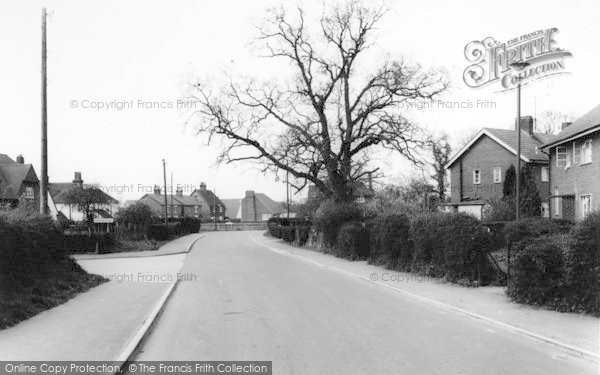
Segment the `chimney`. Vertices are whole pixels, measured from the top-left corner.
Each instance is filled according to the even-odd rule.
[[[80,187],[83,187],[83,183],[82,176],[81,172],[74,172],[74,180],[72,181],[74,185],[76,185]]]
[[[563,122],[561,125],[561,131],[564,130],[572,124],[572,122]]]
[[[161,195],[161,189],[159,185],[155,185],[154,188],[154,194],[159,195]]]
[[[202,191],[206,191],[206,185],[203,181],[200,185],[200,190]]]
[[[520,129],[530,135],[533,135],[533,117],[531,116],[522,116],[520,122]]]
[[[180,187],[179,186],[176,190],[176,196],[180,197],[183,196],[183,189]]]
[[[251,198],[254,197],[254,191],[248,190],[250,191],[246,191],[245,193],[245,197],[247,198]]]
[[[16,158],[16,162],[19,164],[24,164],[24,157],[22,155],[18,155]]]

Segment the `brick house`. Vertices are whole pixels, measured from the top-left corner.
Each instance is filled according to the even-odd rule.
[[[214,219],[216,213],[217,220],[222,220],[226,214],[226,208],[224,204],[215,193],[211,190],[207,189],[206,185],[203,181],[200,185],[200,188],[193,191],[190,196],[200,201],[201,202],[200,213],[203,218],[207,218]]]
[[[185,218],[183,217],[196,218],[205,217],[202,213],[206,210],[203,206],[203,202],[195,196],[183,196],[183,190],[177,189],[175,194],[167,195],[167,213],[168,217],[177,218]],[[161,188],[155,185],[153,193],[146,194],[137,201],[149,206],[155,217],[164,218],[165,208],[165,197],[162,193]]]
[[[473,213],[476,217],[481,218],[483,207],[490,198],[501,198],[507,169],[512,165],[516,166],[517,142],[517,131],[506,129],[483,128],[460,150],[451,158],[446,167],[450,172],[450,184],[451,196],[450,203],[445,204],[445,208],[456,211]],[[540,209],[543,216],[549,216],[549,158],[541,149],[543,145],[554,139],[553,135],[533,133],[533,120],[531,116],[521,117],[520,125],[521,133],[521,168],[527,165],[531,166],[542,203]]]
[[[551,194],[550,205],[551,217],[572,220],[580,220],[592,211],[600,209],[600,105],[572,123],[563,123],[563,129],[554,140],[545,144],[543,149],[550,154],[550,184]]]
[[[12,208],[16,207],[22,202],[29,202],[37,207],[39,206],[39,199],[40,191],[39,180],[31,164],[25,164],[23,156],[19,155],[15,161],[6,155],[0,153],[0,206]]]

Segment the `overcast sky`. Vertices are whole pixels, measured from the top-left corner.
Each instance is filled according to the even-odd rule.
[[[285,186],[271,175],[264,175],[250,165],[215,166],[217,146],[208,147],[185,123],[188,112],[177,109],[177,101],[183,99],[188,83],[203,79],[219,79],[225,70],[248,74],[289,74],[289,69],[269,68],[268,61],[258,61],[249,43],[267,8],[280,3],[275,1],[106,1],[50,2],[1,0],[0,7],[0,151],[14,158],[20,154],[40,172],[40,110],[41,6],[48,7],[48,85],[49,173],[51,182],[72,181],[74,171],[81,171],[86,183],[98,183],[119,200],[140,198],[153,184],[162,183],[162,158],[167,160],[168,174],[173,173],[175,184],[198,185],[203,180],[223,198],[240,198],[246,189],[263,192],[278,200],[285,200]],[[468,88],[462,81],[463,70],[469,65],[464,56],[465,44],[490,36],[505,41],[536,30],[557,27],[560,31],[555,38],[559,46],[572,52],[574,57],[566,60],[567,75],[537,81],[523,90],[522,115],[540,115],[545,109],[581,115],[600,103],[600,82],[597,20],[600,9],[598,0],[578,1],[521,1],[488,2],[459,0],[451,1],[388,1],[390,10],[377,31],[377,47],[371,50],[365,69],[385,56],[401,56],[424,67],[443,70],[453,86],[441,99],[453,108],[432,107],[410,113],[413,118],[432,131],[448,133],[454,141],[484,126],[510,128],[516,113],[516,96],[514,92],[500,93],[498,85],[476,89]],[[391,179],[408,173],[405,163],[395,154],[378,154],[377,162]],[[82,107],[85,103],[89,106],[92,102],[133,101],[133,108],[102,110]],[[317,17],[322,11],[322,1],[300,2],[310,16]],[[139,101],[171,103],[172,108],[140,108]],[[493,103],[487,108],[455,108],[462,103],[476,104],[477,100]]]

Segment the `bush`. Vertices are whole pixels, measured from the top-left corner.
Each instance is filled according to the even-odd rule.
[[[517,302],[538,305],[559,306],[563,293],[564,282],[563,277],[564,258],[563,249],[566,245],[566,236],[562,235],[554,236],[544,236],[539,238],[534,242],[526,243],[522,242],[511,262],[511,274],[508,291],[509,296]]]
[[[361,259],[366,259],[369,254],[369,234],[362,222],[347,222],[342,224],[337,237],[337,241],[335,250],[336,256],[352,260]]]
[[[369,221],[368,225],[370,241],[370,246],[369,263],[382,265],[388,268],[403,271],[410,271],[413,257],[413,251],[412,244],[410,240],[410,221],[406,215],[389,214],[376,216],[377,217]]]
[[[573,231],[573,243],[566,256],[565,273],[567,288],[567,303],[572,311],[580,311],[600,313],[600,212],[596,212],[590,215],[576,226]]]
[[[296,240],[298,245],[301,246],[305,245],[308,240],[310,232],[311,226],[311,222],[307,221],[302,221],[296,225]]]
[[[526,218],[519,221],[518,223],[514,221],[508,223],[504,228],[504,234],[505,240],[508,245],[517,243],[522,240],[532,240],[538,237],[556,234],[567,234],[573,227],[573,223],[566,220],[558,220],[546,218]]]
[[[432,213],[418,216],[411,223],[410,235],[414,248],[412,264],[412,269],[430,276],[439,277],[445,276],[449,281],[454,282],[466,280],[470,282],[475,280],[486,283],[493,279],[494,275],[488,262],[487,255],[491,246],[490,239],[487,231],[475,217],[464,213]]]
[[[482,220],[487,221],[510,221],[515,219],[515,207],[505,200],[501,198],[490,198],[486,203],[483,208],[482,213]]]
[[[174,225],[164,224],[152,224],[148,226],[148,231],[147,235],[149,239],[160,241],[168,240],[170,237],[170,233],[174,232]]]
[[[318,209],[316,215],[315,222],[317,229],[323,233],[324,245],[328,247],[335,247],[339,230],[343,223],[351,221],[356,221],[362,218],[362,210],[353,203],[337,203],[327,199]]]

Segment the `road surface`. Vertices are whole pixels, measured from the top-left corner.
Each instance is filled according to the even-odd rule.
[[[291,256],[274,252],[250,239],[250,232],[220,232],[209,234],[198,242],[187,256],[181,273],[187,275],[187,280],[179,283],[153,328],[141,345],[135,360],[273,360],[273,374],[594,374],[598,372],[596,364],[563,352],[559,349],[420,302],[408,299],[386,288],[327,269]]]

